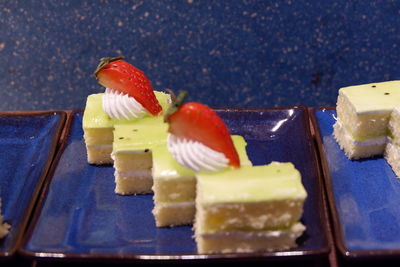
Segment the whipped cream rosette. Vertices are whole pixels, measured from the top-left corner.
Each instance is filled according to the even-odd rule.
[[[149,113],[141,104],[132,97],[126,94],[124,94],[109,88],[106,88],[105,92],[103,95],[103,110],[110,118],[119,120],[124,119],[129,120],[135,118],[140,118]]]
[[[229,166],[229,161],[223,153],[214,150],[208,147],[197,141],[189,140],[184,138],[180,138],[172,134],[169,134],[167,139],[168,149],[177,162],[188,169],[193,170],[197,172],[204,171],[218,171],[223,169]]]

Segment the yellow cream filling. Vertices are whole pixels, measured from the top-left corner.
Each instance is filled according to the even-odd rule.
[[[364,134],[366,135],[359,134],[355,134],[352,132],[352,128],[346,125],[343,125],[343,126],[346,130],[346,132],[350,134],[355,141],[363,142],[368,140],[371,139],[380,138],[388,136],[390,134],[388,128],[385,128],[383,132],[378,133],[374,134]],[[366,122],[369,119],[365,119]],[[361,121],[363,121],[362,119]]]

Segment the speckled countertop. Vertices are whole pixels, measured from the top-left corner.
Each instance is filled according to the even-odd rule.
[[[69,1],[65,0],[25,1],[10,1],[0,0],[0,56],[2,60],[0,67],[0,110],[83,109],[88,94],[103,90],[92,75],[100,57],[123,55],[133,64],[144,71],[158,90],[170,88],[176,91],[183,89],[189,90],[191,100],[199,101],[212,106],[249,107],[268,107],[299,104],[308,106],[335,105],[338,88],[349,85],[399,79],[400,43],[400,1],[348,1],[344,0],[328,1],[301,0],[269,1],[236,0],[230,1],[179,0],[161,1],[150,0],[136,1]]]

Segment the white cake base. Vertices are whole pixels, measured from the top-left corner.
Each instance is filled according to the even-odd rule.
[[[125,195],[145,194],[152,193],[153,179],[152,180],[151,170],[140,170],[136,171],[115,171],[115,185],[116,183],[115,192],[116,194]]]
[[[86,146],[87,150],[87,157],[88,163],[98,165],[111,164],[113,163],[113,159],[111,157],[112,147],[111,143],[110,145],[88,145]]]
[[[197,244],[198,252],[203,254],[208,253],[240,253],[244,252],[248,253],[255,252],[261,252],[282,250],[286,250],[297,246],[296,239],[301,236],[305,230],[305,226],[300,223],[295,223],[290,229],[286,230],[255,231],[234,231],[211,233],[196,233],[195,239]]]
[[[195,215],[195,205],[194,200],[193,202],[159,203],[155,203],[155,206],[152,212],[155,218],[157,228],[158,227],[174,226],[185,225],[189,225],[193,224],[194,219]]]

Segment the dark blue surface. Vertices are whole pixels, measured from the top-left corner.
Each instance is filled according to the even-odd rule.
[[[4,216],[4,220],[11,225],[10,233],[2,240],[0,240],[0,253],[5,254],[12,254],[16,248],[16,243],[23,233],[26,222],[26,217],[30,212],[29,208],[35,200],[34,193],[43,180],[43,173],[46,173],[44,169],[51,159],[58,140],[58,129],[60,122],[63,119],[60,114],[47,113],[40,115],[24,115],[10,116],[0,115],[0,197],[2,201],[1,211]]]
[[[190,0],[102,1],[76,1],[56,0],[34,1],[12,1],[0,0],[0,56],[3,62],[0,66],[0,90],[2,97],[0,110],[43,109],[80,109],[84,107],[87,94],[102,90],[92,75],[100,57],[122,55],[146,73],[156,89],[188,90],[191,99],[213,106],[242,107],[267,107],[287,105],[335,106],[339,87],[364,83],[400,79],[398,64],[400,60],[400,2],[395,0],[347,1],[286,0],[282,1],[261,0],[209,1]]]
[[[332,134],[333,130],[332,127],[335,121],[336,111],[332,110],[315,110],[315,114],[322,140],[323,148],[325,154],[328,172],[334,198],[334,202],[339,218],[339,226],[342,232],[343,245],[348,251],[353,252],[360,250],[374,250],[376,255],[380,255],[376,251],[381,250],[400,250],[400,179],[397,179],[391,168],[383,157],[378,157],[354,161],[349,160],[345,155],[336,142]]]
[[[98,167],[87,164],[85,147],[82,137],[82,113],[74,115],[71,135],[51,182],[40,216],[24,249],[28,253],[42,252],[53,253],[65,253],[70,257],[78,257],[81,253],[88,257],[94,257],[104,254],[114,258],[133,257],[143,255],[189,255],[196,254],[196,246],[192,238],[193,232],[190,226],[167,228],[156,228],[152,212],[153,204],[152,195],[130,196],[119,196],[114,193],[113,167]],[[299,239],[299,248],[291,250],[313,254],[327,253],[328,248],[324,224],[326,220],[320,213],[323,205],[317,185],[316,166],[312,159],[310,143],[306,134],[305,119],[305,109],[291,109],[256,111],[220,111],[219,113],[231,129],[233,134],[242,134],[247,141],[249,158],[256,164],[266,164],[273,160],[292,161],[302,174],[304,185],[309,195],[305,204],[305,209],[302,221],[307,227],[307,232]]]

